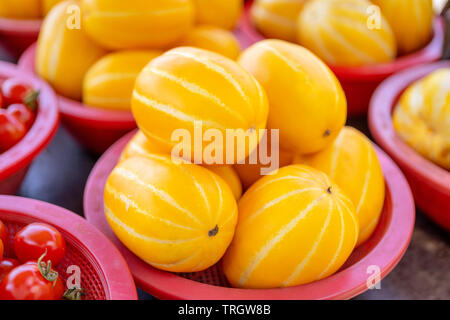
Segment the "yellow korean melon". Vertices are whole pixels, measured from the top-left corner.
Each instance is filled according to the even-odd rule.
[[[239,202],[239,218],[234,239],[223,260],[224,272],[232,287],[260,289],[296,286],[322,279],[331,275],[341,267],[354,249],[358,235],[359,226],[352,202],[324,173],[310,167],[298,165],[292,165],[280,169],[276,175],[264,177],[255,183],[243,196]]]
[[[361,244],[369,238],[377,226],[383,208],[385,197],[385,184],[382,169],[374,149],[369,139],[356,129],[349,127],[345,127],[341,132],[333,144],[329,146],[320,152],[315,154],[294,159],[294,163],[306,164],[324,172],[335,182],[339,185],[352,201],[356,209],[356,215],[358,216],[360,228],[359,236],[357,245]]]
[[[77,29],[77,13],[68,13],[67,9],[72,6],[76,5],[77,1],[64,1],[57,5],[47,16],[44,21],[40,32],[37,46],[36,61],[36,70],[37,74],[50,83],[59,94],[72,99],[80,100],[82,95],[82,85],[84,77],[89,68],[101,57],[106,54],[106,51],[100,47],[84,34],[84,28]]]
[[[256,0],[252,6],[251,11],[251,19],[256,28],[264,35],[268,38],[272,38],[295,42],[297,35],[297,21],[300,13],[306,0]]]
[[[46,17],[45,16],[51,11],[51,9],[59,3],[63,1],[64,0],[41,0],[42,2],[42,7],[41,5],[42,12],[42,16]],[[79,2],[79,0],[76,1]]]
[[[432,0],[372,0],[372,2],[380,7],[381,11],[388,21],[396,37],[399,53],[404,54],[413,52],[423,47],[430,40],[432,33],[432,28],[434,13]]]
[[[237,59],[240,52],[240,45],[233,33],[227,30],[212,26],[203,25],[195,27],[188,32],[177,44],[177,46],[190,46],[212,51],[223,55],[233,60]]]
[[[401,97],[397,105],[394,110],[393,119],[394,128],[400,137],[410,146],[423,156],[445,169],[450,170],[450,68],[443,68],[434,72],[410,86]]]
[[[154,50],[126,50],[112,53],[105,56],[94,64],[85,75],[83,83],[83,102],[88,106],[117,110],[131,110],[131,98],[135,82],[137,77],[144,67],[153,59],[162,54],[162,52]]]
[[[263,146],[261,142],[253,152],[253,154],[246,158],[244,163],[240,164],[236,164],[233,166],[239,177],[244,189],[247,189],[259,179],[268,173],[265,171],[274,171],[282,167],[292,164],[294,156],[291,152],[288,152],[279,148],[279,143],[272,146],[272,130],[268,130],[266,134],[263,138],[267,138],[266,151],[261,153]],[[278,164],[274,170],[271,170],[273,167],[275,159],[275,154],[272,154],[272,148],[273,146],[274,151],[278,153]]]
[[[155,141],[146,137],[141,131],[138,131],[129,142],[121,155],[120,162],[133,157],[144,157],[150,154],[155,154],[168,155],[166,151]],[[242,186],[238,175],[232,166],[222,165],[216,165],[214,166],[203,166],[206,168],[217,174],[219,176],[228,184],[237,200],[242,196]]]
[[[237,204],[230,189],[222,179],[203,167],[191,164],[175,164],[167,157],[155,155],[131,158],[119,163],[109,176],[104,190],[104,202],[105,214],[110,225],[115,234],[126,247],[147,263],[156,268],[174,272],[194,272],[203,270],[213,265],[220,260],[233,238],[237,217]]]
[[[28,19],[30,20],[35,19],[39,19],[41,16],[41,0],[0,0],[0,17],[15,19]]]
[[[346,98],[340,84],[334,75],[324,63],[308,50],[298,45],[279,40],[264,40],[245,50],[239,59],[239,63],[257,79],[266,91],[269,101],[270,109],[268,123],[268,128],[280,130],[280,145],[282,149],[300,154],[311,153],[319,151],[333,141],[346,122],[347,108]]]
[[[152,61],[141,73],[136,82],[132,100],[132,110],[138,125],[145,135],[164,146],[169,153],[181,142],[186,142],[179,155],[191,162],[207,164],[232,164],[243,159],[255,149],[261,136],[260,129],[265,129],[268,112],[268,102],[264,91],[254,77],[233,61],[221,55],[201,49],[189,47],[181,47],[169,51]],[[172,136],[179,134],[184,139],[178,139]],[[236,140],[248,142],[237,144]],[[204,136],[210,134],[211,140]]]
[[[385,17],[378,11],[374,9],[373,4],[366,0],[311,0],[306,3],[299,16],[298,25],[298,42],[315,53],[329,65],[340,66],[359,66],[390,62],[395,58],[397,53],[395,37],[393,32]]]
[[[193,0],[194,6],[195,4],[196,21],[198,24],[202,24],[213,25],[221,28],[228,29],[233,29],[236,25],[241,15],[243,8],[243,0]]]
[[[192,25],[194,21],[194,8],[191,0],[168,0],[160,1],[138,0],[81,0],[81,6],[83,13],[83,24],[86,31],[92,38],[105,47],[111,49],[120,49],[165,48],[176,42]]]

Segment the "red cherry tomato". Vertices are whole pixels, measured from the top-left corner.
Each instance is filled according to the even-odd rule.
[[[14,117],[8,113],[4,109],[0,109],[0,153],[5,152],[19,142],[26,134],[26,130],[25,126],[21,123]]]
[[[40,261],[36,262],[29,262],[15,268],[8,273],[0,284],[0,300],[58,300],[62,298],[64,285],[56,272],[50,270],[50,274],[45,272],[46,266],[37,267]]]
[[[4,248],[3,242],[1,239],[0,242],[0,260],[1,262],[3,258]]]
[[[7,107],[7,113],[8,113],[15,117],[18,121],[24,125],[27,130],[29,130],[34,122],[35,118],[35,113],[29,109],[26,105],[22,104],[17,104],[17,103],[11,105]]]
[[[45,261],[51,260],[52,265],[56,265],[63,259],[65,252],[65,240],[59,231],[48,225],[40,223],[33,223],[26,226],[15,235],[14,242],[14,247],[16,255],[21,262],[35,261],[46,252]]]
[[[4,99],[2,94],[0,90],[0,109],[4,107]]]
[[[2,223],[4,222],[0,221],[0,240],[2,240],[5,247],[7,244],[7,231],[6,226]]]
[[[21,79],[11,78],[4,81],[1,89],[5,105],[9,105],[17,103],[24,103],[25,98],[32,92],[32,88],[28,85],[23,83]]]
[[[6,258],[4,258],[0,263],[0,283],[9,272],[16,267],[20,265],[19,261],[18,261],[14,259]]]

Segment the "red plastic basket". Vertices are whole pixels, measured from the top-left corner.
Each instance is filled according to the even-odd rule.
[[[15,57],[18,58],[24,51],[28,47],[37,40],[42,22],[42,20],[26,20],[14,19],[0,18],[0,41],[3,47],[11,54]]]
[[[402,140],[396,133],[393,127],[392,118],[392,112],[400,96],[406,88],[415,81],[440,68],[450,67],[450,61],[445,61],[411,69],[398,74],[386,80],[376,91],[370,103],[369,116],[369,122],[370,130],[375,139],[392,157],[399,165],[403,171],[411,186],[417,205],[433,220],[446,229],[450,231],[450,172],[434,164],[417,153]]]
[[[377,86],[386,78],[400,71],[419,65],[436,61],[442,57],[445,39],[445,20],[441,17],[436,17],[434,24],[434,32],[433,37],[427,46],[415,53],[400,57],[393,62],[389,63],[359,67],[343,67],[329,66],[336,75],[345,91],[348,102],[348,112],[350,116],[362,115],[367,113],[370,99]],[[242,29],[248,40],[249,38],[253,44],[266,38],[256,30],[251,21],[250,16],[250,10],[254,0],[249,0],[246,4],[244,16],[242,20]]]
[[[12,77],[23,79],[24,83],[29,83],[34,89],[40,90],[39,105],[37,116],[35,121],[32,127],[25,137],[16,145],[9,150],[0,155],[0,194],[15,194],[19,188],[25,176],[29,166],[35,157],[41,153],[51,140],[56,132],[59,122],[58,110],[56,97],[52,90],[47,84],[30,74],[19,69],[15,65],[8,63],[0,62],[0,79],[4,79]]]
[[[109,226],[103,211],[103,190],[108,176],[116,164],[122,151],[134,133],[130,133],[114,144],[100,159],[92,171],[87,183],[84,196],[84,210],[86,219],[108,236],[119,249],[130,267],[138,286],[157,297],[165,299],[228,299],[232,300],[275,299],[349,299],[367,290],[368,268],[375,265],[380,268],[382,279],[390,272],[400,260],[409,245],[414,226],[415,210],[410,188],[400,170],[384,152],[377,148],[377,153],[381,162],[385,176],[387,189],[385,203],[381,219],[372,237],[365,243],[356,249],[339,272],[325,279],[302,286],[281,289],[249,290],[230,288],[222,271],[219,263],[206,271],[188,274],[175,274],[155,269],[141,260],[131,252],[118,240]]]
[[[13,237],[25,225],[35,222],[42,222],[53,226],[61,232],[66,241],[66,253],[64,258],[57,268],[64,281],[67,277],[66,271],[69,266],[75,265],[79,267],[81,272],[81,286],[86,290],[86,300],[137,300],[136,288],[131,274],[126,263],[120,253],[106,237],[88,222],[77,215],[65,209],[40,201],[11,196],[0,196],[0,220],[5,223],[8,231],[9,242],[6,246],[6,256],[15,257],[9,248],[13,248]]]

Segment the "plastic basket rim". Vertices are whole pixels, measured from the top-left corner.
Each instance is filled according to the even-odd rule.
[[[116,243],[129,265],[138,286],[157,297],[167,299],[199,300],[224,299],[240,300],[281,299],[349,299],[367,290],[367,266],[378,265],[381,271],[381,278],[385,277],[398,263],[406,251],[411,239],[415,221],[415,207],[410,187],[400,170],[390,158],[376,146],[376,150],[382,164],[388,191],[391,190],[392,216],[386,231],[377,245],[362,259],[353,265],[323,280],[297,287],[277,289],[252,290],[213,286],[184,278],[176,274],[158,270],[144,263],[120,243]],[[105,233],[104,225],[96,215],[96,208],[99,209],[95,199],[103,196],[103,186],[101,181],[105,174],[109,174],[110,168],[117,160],[121,151],[136,132],[131,132],[117,142],[100,158],[89,176],[84,193],[84,204],[85,218]],[[347,283],[351,277],[358,279]]]
[[[137,293],[133,278],[123,257],[111,241],[86,220],[72,212],[68,210],[52,204],[37,200],[13,196],[0,195],[0,211],[11,213],[17,216],[22,216],[38,222],[47,223],[67,234],[80,246],[92,256],[104,277],[106,288],[104,288],[106,298],[110,300],[137,300]],[[115,262],[111,263],[111,259]]]
[[[56,97],[53,91],[45,82],[30,74],[16,67],[18,66],[9,63],[0,61],[0,77],[5,78],[21,78],[27,83],[40,90],[40,103],[36,119],[33,125],[22,140],[4,153],[0,155],[0,181],[12,175],[29,165],[36,156],[41,153],[50,142],[54,136],[58,128],[59,122],[59,116]]]
[[[424,77],[430,73],[442,67],[450,67],[450,61],[443,61],[420,66],[406,70],[387,79],[379,86],[372,97],[369,107],[369,112],[368,117],[370,130],[376,141],[399,163],[401,167],[405,167],[416,175],[436,188],[440,189],[450,197],[450,172],[440,167],[419,154],[397,135],[393,126],[392,117],[392,112],[398,98],[405,89],[414,82]]]

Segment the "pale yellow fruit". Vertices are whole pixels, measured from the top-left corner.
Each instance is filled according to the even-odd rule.
[[[120,162],[133,157],[144,157],[150,154],[168,155],[166,151],[155,141],[146,137],[141,131],[138,131],[129,142],[121,154]],[[242,185],[238,175],[232,166],[224,165],[216,165],[214,166],[203,166],[210,170],[222,178],[228,184],[237,200],[242,196]]]
[[[311,166],[324,172],[334,181],[338,184],[341,188],[350,198],[355,206],[360,226],[359,236],[357,245],[362,244],[371,236],[377,225],[383,208],[385,197],[385,184],[382,169],[375,151],[369,139],[356,129],[349,127],[345,127],[341,132],[333,144],[329,146],[320,152],[309,156],[303,156],[294,160],[294,163],[301,163]]]
[[[372,0],[372,2],[380,7],[381,11],[388,21],[396,37],[399,53],[402,54],[413,52],[423,47],[430,40],[432,33],[432,28],[434,13],[432,0]]]
[[[212,26],[197,26],[190,30],[177,44],[177,46],[190,46],[212,51],[223,55],[233,60],[237,59],[240,52],[240,45],[233,33],[227,30]]]
[[[196,20],[198,24],[202,24],[213,25],[221,28],[228,29],[233,29],[236,25],[241,15],[243,8],[243,0],[192,0],[195,6]]]
[[[328,64],[336,66],[360,66],[390,62],[395,59],[397,53],[395,36],[389,24],[384,16],[372,8],[373,4],[366,0],[310,0],[305,5],[299,16],[298,27],[298,42],[312,51]]]
[[[15,19],[28,19],[30,20],[35,19],[39,19],[41,16],[41,0],[0,0],[0,17]]]
[[[132,102],[132,110],[138,125],[145,135],[163,145],[169,153],[184,142],[182,150],[176,154],[191,162],[206,164],[233,164],[244,159],[256,148],[261,136],[260,129],[265,129],[268,112],[268,104],[266,94],[256,79],[234,61],[223,56],[206,50],[189,47],[181,47],[169,51],[152,61],[141,73],[136,82]],[[227,143],[232,135],[237,136],[239,141],[245,140],[249,143]],[[203,134],[208,132],[215,137],[209,143]],[[182,134],[178,140],[173,138],[173,134]]]
[[[83,83],[83,101],[86,105],[100,108],[116,110],[131,110],[131,97],[136,79],[144,67],[153,59],[162,54],[162,52],[154,50],[131,50],[129,51],[120,51],[109,54],[103,57],[92,66],[86,74]]]
[[[393,120],[394,127],[400,137],[414,149],[423,156],[450,171],[450,68],[444,68],[434,72],[410,86],[401,97],[394,111]]]
[[[240,288],[272,288],[296,286],[325,278],[331,275],[341,267],[354,249],[357,239],[359,227],[352,202],[324,173],[306,166],[292,165],[280,169],[277,174],[260,179],[246,192],[239,202],[239,217],[234,239],[223,260],[224,272],[231,285]]]
[[[77,20],[76,13],[68,13],[67,10],[72,6],[76,5],[76,1],[64,1],[59,4],[48,14],[43,23],[39,36],[36,57],[36,70],[39,76],[48,81],[59,94],[72,99],[80,100],[82,95],[82,85],[84,76],[90,67],[101,57],[106,54],[106,51],[100,47],[84,34],[83,28],[77,30],[76,25]],[[70,29],[68,25],[76,27]]]
[[[131,158],[119,163],[109,176],[105,186],[104,199],[105,214],[110,225],[115,234],[125,246],[144,261],[156,268],[174,272],[194,272],[206,269],[220,260],[232,240],[237,220],[237,208],[236,201],[230,189],[223,180],[209,170],[193,164],[174,164],[169,158],[152,154],[147,156]]]
[[[42,14],[44,17],[49,13],[51,9],[59,3],[63,1],[64,0],[42,0]],[[78,0],[77,1],[78,3]]]
[[[256,28],[264,35],[268,38],[272,38],[295,42],[297,35],[297,22],[300,11],[301,11],[306,0],[256,0],[252,6],[251,11],[251,19]]]
[[[252,46],[243,52],[238,63],[253,74],[266,91],[269,101],[270,109],[268,123],[268,127],[272,129],[279,129],[280,146],[283,150],[299,154],[318,152],[334,140],[346,122],[347,107],[346,98],[338,80],[326,65],[318,58],[308,50],[298,45],[279,40],[264,40]]]
[[[165,0],[161,1],[137,0],[81,0],[83,15],[83,24],[88,34],[100,44],[109,49],[133,49],[152,48],[163,49],[172,45],[191,28],[194,22],[194,8],[191,0]]]

